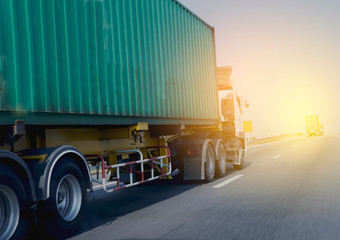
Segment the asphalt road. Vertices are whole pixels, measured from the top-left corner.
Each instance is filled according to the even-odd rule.
[[[230,164],[226,176],[208,184],[192,183],[160,182],[119,191],[113,194],[106,194],[101,191],[96,191],[93,198],[89,199],[86,219],[77,235],[70,239],[213,239],[340,239],[340,136],[324,136],[320,137],[305,137],[291,138],[267,144],[249,147],[246,166],[243,170],[235,171]]]

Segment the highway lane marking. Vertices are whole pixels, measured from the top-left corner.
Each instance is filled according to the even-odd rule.
[[[271,142],[259,144],[251,145],[247,146],[247,149],[251,149],[260,147],[269,145],[277,143],[277,141],[273,142]]]
[[[247,147],[248,150],[255,148],[263,147],[264,146],[274,144],[283,143],[287,140],[283,139],[282,140],[270,142],[258,144],[254,144],[253,146],[253,144],[249,144]],[[298,138],[300,137],[295,137]]]
[[[216,185],[211,188],[220,188],[230,183],[243,176],[244,175],[237,175],[233,177],[224,181],[223,182]]]
[[[273,159],[280,158],[278,157],[282,156],[281,152],[280,154],[277,154],[277,155],[273,157]]]

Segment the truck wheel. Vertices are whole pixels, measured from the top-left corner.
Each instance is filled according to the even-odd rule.
[[[217,162],[216,169],[218,178],[219,177],[224,177],[226,172],[226,166],[227,154],[225,146],[221,139],[217,143],[216,148]]]
[[[235,153],[235,160],[241,164],[233,164],[234,168],[234,169],[239,170],[243,169],[244,168],[244,164],[245,158],[244,151],[243,149],[241,140],[238,140],[237,143]]]
[[[25,206],[27,203],[27,194],[25,189],[21,181],[17,176],[13,169],[5,165],[0,164],[0,240],[11,239],[23,239],[28,229],[29,222],[28,217],[24,214]]]
[[[42,204],[39,208],[39,222],[46,235],[52,235],[59,239],[70,235],[76,232],[79,228],[85,216],[86,204],[86,191],[84,178],[78,166],[70,159],[66,158],[57,164],[51,178],[50,193],[50,197],[45,201]]]
[[[207,148],[207,149],[205,157],[205,178],[207,182],[210,182],[214,180],[215,172],[215,153],[214,149],[210,143]]]

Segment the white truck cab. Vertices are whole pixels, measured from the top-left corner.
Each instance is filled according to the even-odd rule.
[[[235,169],[243,168],[244,160],[246,153],[246,149],[247,147],[245,135],[243,129],[243,119],[245,108],[249,107],[248,106],[248,102],[244,100],[244,98],[236,93],[235,89],[230,77],[232,71],[232,67],[217,67],[217,80],[219,101],[220,119],[222,124],[223,132],[224,137],[227,139],[228,151],[229,160],[233,162]]]

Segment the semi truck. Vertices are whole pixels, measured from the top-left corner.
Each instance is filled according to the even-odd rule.
[[[237,95],[230,84],[217,84],[216,75],[221,72],[219,82],[229,81],[226,69],[216,70],[215,29],[176,0],[134,0],[14,1],[0,0],[0,232],[0,239],[23,239],[33,225],[50,237],[63,238],[75,233],[84,219],[87,199],[92,192],[94,185],[99,185],[108,193],[159,179],[172,179],[176,172],[184,180],[213,181],[215,177],[224,177],[227,162],[231,162],[237,170],[243,168],[246,151],[246,143],[240,122],[244,105],[243,99]]]
[[[323,126],[319,121],[319,116],[317,115],[313,115],[309,116],[306,116],[306,128],[307,136],[319,136],[324,134]]]

